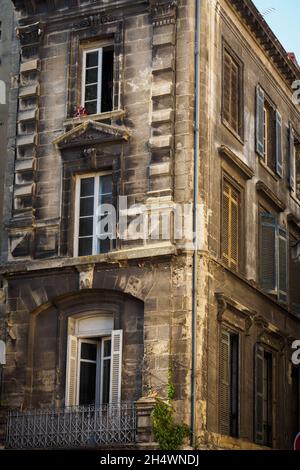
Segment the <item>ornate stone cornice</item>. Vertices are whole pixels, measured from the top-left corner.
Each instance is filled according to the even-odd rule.
[[[263,181],[258,181],[256,184],[256,190],[264,196],[276,209],[280,211],[284,211],[286,207],[284,203],[277,197],[275,193],[273,193]]]
[[[249,334],[249,330],[250,330],[253,324],[253,320],[257,312],[252,311],[237,301],[225,295],[221,292],[214,293],[218,303],[218,309],[217,318],[220,323],[224,321],[224,315],[226,310],[228,309],[232,311],[240,317],[245,320],[245,328],[246,334]]]
[[[231,149],[224,145],[223,145],[219,147],[219,152],[222,156],[224,158],[232,164],[233,164],[237,171],[241,174],[244,179],[250,179],[254,176],[254,172],[252,168],[251,168],[236,155]]]
[[[87,120],[86,122],[77,126],[56,139],[53,143],[60,148],[75,147],[82,147],[80,146],[92,147],[96,144],[103,144],[116,142],[129,141],[130,135],[127,129],[123,127],[114,126],[93,121]]]
[[[152,19],[153,26],[160,26],[168,24],[172,24],[176,22],[177,8],[177,0],[149,0],[150,6],[150,12]]]

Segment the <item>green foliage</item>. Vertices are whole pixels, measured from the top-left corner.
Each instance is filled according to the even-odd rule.
[[[176,424],[174,418],[174,410],[171,402],[174,398],[175,394],[175,389],[172,380],[172,372],[170,367],[169,371],[167,391],[168,401],[164,401],[158,398],[156,400],[156,404],[152,413],[152,422],[154,438],[158,443],[161,450],[178,450],[182,447],[184,439],[190,436],[190,428],[185,424]]]

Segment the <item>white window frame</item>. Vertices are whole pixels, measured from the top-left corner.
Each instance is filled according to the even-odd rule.
[[[100,379],[100,369],[101,365],[100,352],[101,338],[100,340],[96,340],[85,338],[78,338],[77,357],[77,372],[76,395],[76,403],[77,407],[79,404],[80,384],[80,380],[81,362],[92,363],[96,363],[96,380],[95,401],[95,405],[99,405],[101,403],[101,399],[102,395],[100,395],[100,389],[102,389],[101,381],[102,377]],[[84,359],[81,359],[81,347],[82,343],[95,344],[97,347],[97,354],[96,361]]]
[[[82,107],[85,107],[86,99],[85,101],[86,89],[86,68],[87,54],[93,52],[98,52],[98,72],[97,95],[97,109],[96,114],[101,114],[102,88],[102,76],[103,70],[102,72],[103,56],[103,47],[95,47],[93,48],[83,50],[83,59],[82,76],[81,103]],[[93,101],[95,100],[90,100]]]
[[[93,221],[93,234],[92,251],[91,256],[99,254],[97,251],[97,245],[98,241],[97,234],[97,218],[99,214],[97,214],[97,209],[99,190],[99,180],[101,176],[112,175],[112,171],[102,171],[104,172],[90,173],[82,175],[77,175],[76,179],[75,196],[75,216],[74,237],[73,241],[74,251],[74,256],[78,258],[79,246],[79,231],[80,209],[80,189],[81,179],[94,178],[94,198]]]

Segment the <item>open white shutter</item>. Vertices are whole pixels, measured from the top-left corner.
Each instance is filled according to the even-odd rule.
[[[76,406],[76,399],[77,377],[77,359],[78,341],[75,336],[69,335],[68,338],[67,362],[66,369],[66,391],[65,406]]]
[[[6,343],[5,345],[4,341],[0,340],[0,365],[5,365],[6,363]]]
[[[122,344],[123,330],[112,330],[111,357],[111,362],[110,385],[110,403],[119,403],[121,400],[121,387],[122,365]]]

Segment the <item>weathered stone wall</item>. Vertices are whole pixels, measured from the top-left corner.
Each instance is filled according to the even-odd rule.
[[[250,31],[227,1],[211,2],[203,14],[204,21],[202,38],[207,50],[202,55],[202,86],[200,99],[202,122],[201,131],[200,192],[205,214],[205,231],[203,249],[199,263],[199,302],[198,313],[199,331],[202,335],[199,339],[198,363],[203,366],[199,374],[202,380],[199,384],[197,416],[200,446],[211,448],[226,448],[231,449],[254,448],[253,415],[254,411],[253,398],[254,388],[253,369],[254,345],[258,340],[274,349],[277,363],[275,421],[273,447],[290,449],[297,429],[295,410],[297,398],[293,389],[291,376],[292,372],[290,338],[300,337],[300,324],[298,319],[290,313],[289,308],[283,306],[262,292],[259,287],[259,265],[258,208],[261,201],[273,205],[267,195],[257,191],[257,183],[261,181],[277,198],[280,223],[288,228],[288,214],[292,214],[296,220],[300,220],[300,206],[288,189],[288,126],[290,121],[299,133],[299,112],[293,104],[291,87],[256,41]],[[220,435],[219,423],[219,357],[220,331],[222,326],[240,332],[241,342],[240,439]],[[258,83],[262,86],[280,111],[283,121],[283,159],[284,173],[282,178],[277,177],[263,165],[255,150],[255,91]],[[221,184],[223,171],[244,188],[242,215],[243,224],[240,271],[238,275],[226,267],[221,261]],[[238,139],[222,122],[222,64],[223,40],[227,43],[242,61],[244,81],[244,139]],[[226,146],[241,164],[236,164],[219,150],[221,146]]]

